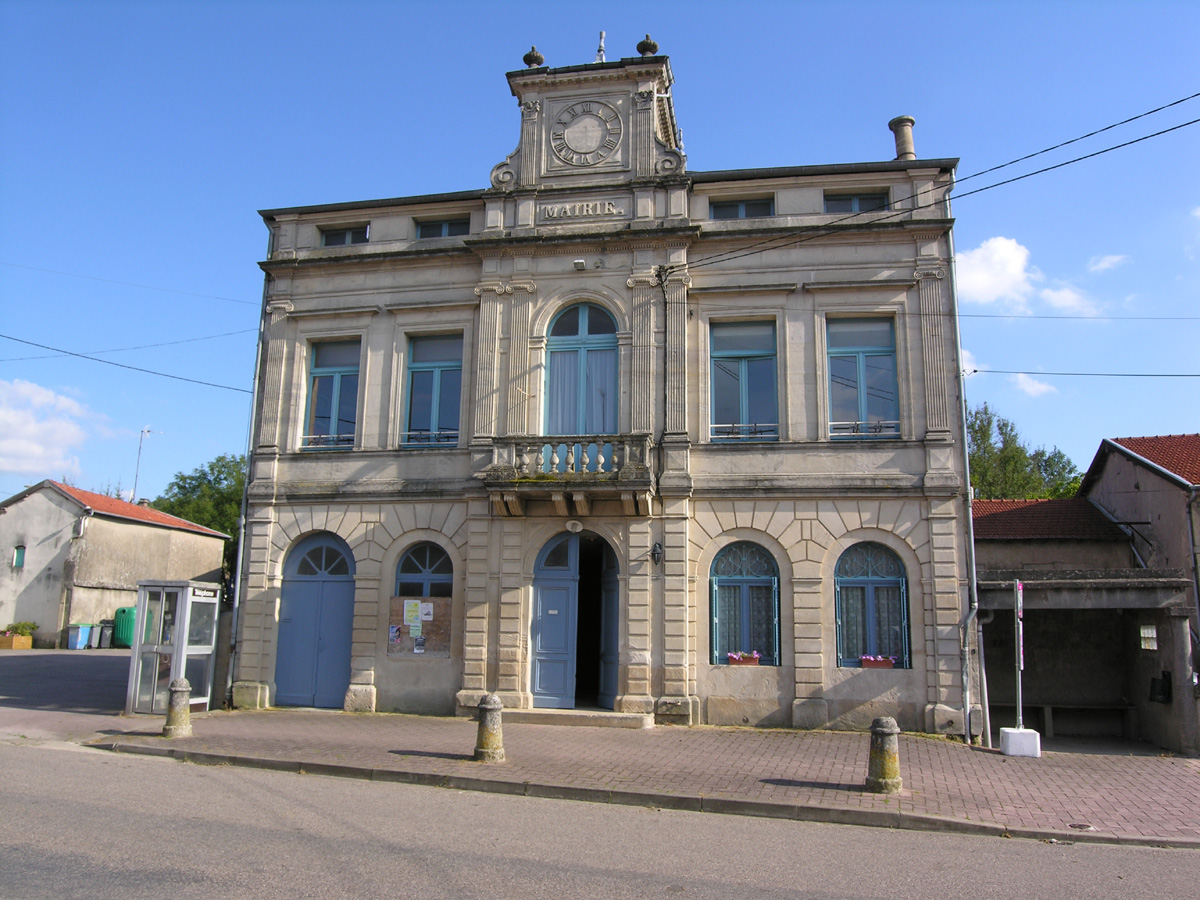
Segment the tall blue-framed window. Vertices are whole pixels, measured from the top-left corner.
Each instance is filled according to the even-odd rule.
[[[452,597],[453,577],[453,565],[446,551],[432,542],[423,542],[413,546],[403,556],[397,566],[396,585],[396,597]]]
[[[759,665],[779,665],[780,654],[778,569],[775,560],[767,550],[753,542],[739,541],[724,548],[714,560],[710,572],[711,608],[711,663],[726,664],[730,653],[759,653]]]
[[[312,356],[310,370],[305,432],[302,438],[302,446],[309,448],[344,448],[353,446],[355,439],[359,375],[360,339],[314,343],[311,348]]]
[[[876,542],[861,542],[847,549],[839,559],[835,571],[835,597],[839,667],[861,667],[863,657],[889,657],[896,668],[911,668],[906,572],[902,562],[892,550]]]
[[[774,322],[737,322],[733,323],[713,323],[710,327],[711,411],[710,438],[715,441],[777,440],[779,436],[776,365],[776,335]]]
[[[585,303],[567,308],[552,321],[547,341],[546,412],[544,433],[552,435],[611,435],[617,432],[618,396],[618,350],[615,321],[608,312],[596,304]]]
[[[854,318],[855,319],[827,319],[827,346],[829,374],[830,437],[837,439],[887,438],[900,436],[894,322],[890,319]]]
[[[413,337],[410,344],[407,431],[401,436],[404,445],[457,444],[459,439],[462,373],[463,340],[461,335]]]

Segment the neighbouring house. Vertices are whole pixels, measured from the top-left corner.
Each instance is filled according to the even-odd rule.
[[[1023,643],[1022,704],[1025,725],[1046,735],[1106,735],[1145,739],[1176,751],[1197,753],[1196,705],[1191,686],[1181,679],[1175,697],[1163,684],[1164,673],[1179,671],[1191,652],[1186,625],[1191,612],[1189,572],[1179,567],[1148,567],[1137,550],[1129,527],[1117,522],[1092,500],[1079,498],[1041,500],[976,500],[973,505],[977,575],[987,702],[993,729],[1014,724],[1016,717],[1016,638],[1014,616],[1016,582],[1021,582],[1023,598]]]
[[[220,583],[223,547],[229,536],[139,504],[135,504],[46,479],[0,502],[0,544],[9,556],[0,584],[0,627],[12,621],[36,621],[35,646],[46,647],[66,646],[66,627],[73,623],[94,623],[114,617],[116,608],[135,605],[138,581],[149,579],[192,580]]]
[[[523,711],[586,707],[666,722],[861,728],[887,714],[907,729],[959,733],[964,726],[960,627],[967,603],[965,463],[948,200],[956,159],[916,157],[910,117],[893,119],[886,161],[689,172],[676,119],[670,61],[647,39],[632,58],[552,68],[533,50],[507,79],[516,103],[517,149],[494,168],[486,189],[262,211],[269,235],[253,433],[234,701],[238,706],[303,705],[466,715],[488,691]]]

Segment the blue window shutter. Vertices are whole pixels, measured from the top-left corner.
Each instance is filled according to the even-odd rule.
[[[719,644],[719,624],[717,612],[718,582],[718,578],[714,577],[710,579],[710,595],[711,623],[710,650],[711,664],[717,664],[717,656]]]

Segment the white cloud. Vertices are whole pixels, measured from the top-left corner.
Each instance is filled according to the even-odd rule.
[[[1089,272],[1096,273],[1102,272],[1116,267],[1129,261],[1129,256],[1125,255],[1105,255],[1101,256],[1092,257],[1087,264],[1087,268]]]
[[[1030,250],[1011,238],[994,237],[985,240],[978,248],[958,253],[956,268],[959,297],[965,302],[986,303],[1006,301],[1023,309],[1033,289],[1033,282],[1041,279],[1041,273],[1029,265]]]
[[[1047,393],[1057,391],[1057,388],[1045,382],[1039,381],[1023,373],[1011,375],[1009,379],[1018,389],[1032,397],[1037,397]]]
[[[1077,290],[1067,285],[1057,288],[1043,288],[1038,295],[1046,302],[1060,312],[1089,316],[1098,314],[1098,310],[1093,302]]]
[[[69,451],[85,441],[87,433],[79,420],[90,416],[89,411],[77,401],[36,384],[18,379],[11,382],[0,380],[0,472],[31,474],[57,478],[64,474],[79,474],[79,459]]]
[[[1192,210],[1192,215],[1197,218],[1200,218],[1200,205]]]

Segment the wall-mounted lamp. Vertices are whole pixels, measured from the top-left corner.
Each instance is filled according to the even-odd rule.
[[[655,565],[657,565],[661,562],[663,555],[663,546],[661,542],[655,542],[652,547],[650,554],[652,560]]]
[[[574,268],[577,270],[582,271],[586,269],[586,261],[583,259],[575,259],[573,262]]]

